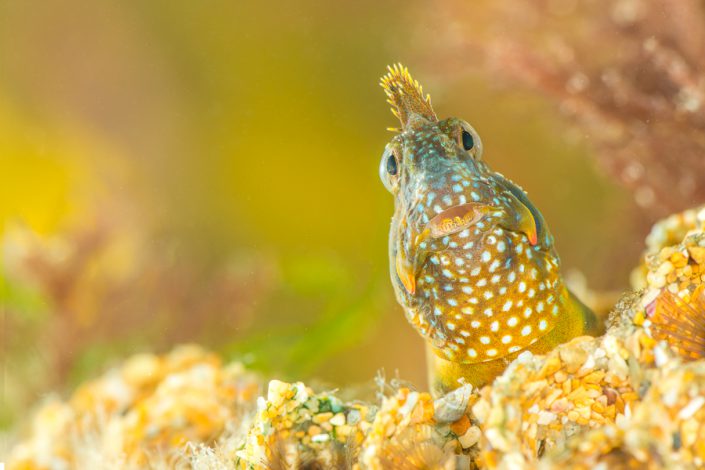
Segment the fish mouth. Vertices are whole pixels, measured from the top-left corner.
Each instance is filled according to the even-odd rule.
[[[475,203],[465,203],[448,208],[435,216],[428,223],[420,235],[421,237],[430,238],[439,238],[459,232],[477,223],[486,215],[499,209],[485,204]],[[423,242],[417,238],[417,243]]]
[[[419,269],[430,252],[419,247],[425,240],[440,238],[459,232],[477,223],[487,214],[498,209],[488,205],[477,203],[466,203],[450,207],[438,214],[429,221],[420,233],[413,237],[412,250],[407,257],[400,246],[397,252],[395,262],[395,269],[398,277],[407,292],[411,295],[416,294],[416,279]],[[404,219],[403,225],[409,228]]]
[[[398,245],[395,262],[395,269],[398,277],[408,294],[412,295],[416,294],[416,279],[420,268],[429,254],[429,250],[421,248],[423,242],[430,239],[442,238],[462,231],[476,224],[488,214],[499,215],[498,225],[511,231],[524,233],[533,247],[538,242],[536,221],[528,208],[518,200],[512,200],[511,212],[507,213],[503,208],[475,202],[456,205],[448,208],[439,213],[431,219],[417,235],[413,235],[410,252],[406,254],[402,247]],[[402,222],[403,229],[412,230],[408,225],[405,217]]]
[[[497,225],[511,231],[522,233],[527,237],[531,246],[535,246],[538,242],[539,228],[535,217],[529,208],[512,194],[508,201],[510,206],[508,211],[502,208],[480,203],[469,203],[453,206],[448,208],[431,219],[416,240],[417,245],[428,238],[439,238],[456,233],[476,224],[485,216],[491,213],[500,216]]]

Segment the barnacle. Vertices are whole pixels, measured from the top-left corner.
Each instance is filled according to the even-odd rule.
[[[682,264],[683,258],[675,253],[679,251],[693,259],[687,264],[699,266],[705,262],[705,247],[701,247],[696,243],[691,243],[679,249],[678,245],[687,240],[687,235],[705,231],[705,207],[701,206],[671,215],[655,223],[646,238],[646,248],[642,256],[642,263],[632,272],[631,279],[632,284],[635,288],[654,287],[663,287],[666,283],[666,277],[674,268]],[[700,274],[699,269],[686,274]],[[662,265],[668,260],[671,265]]]
[[[667,342],[682,358],[691,360],[705,357],[705,263],[705,208],[700,207],[670,216],[656,224],[647,239],[647,247],[641,267],[635,270],[634,280],[637,286],[645,286],[640,308],[636,309],[633,320],[637,325],[642,326],[653,339]]]
[[[427,468],[454,469],[456,458],[452,442],[449,449],[444,446],[451,440],[434,426],[434,405],[430,394],[415,392],[402,388],[394,395],[385,399],[365,440],[360,462],[362,468],[379,468],[420,469]]]
[[[648,329],[654,339],[667,341],[682,357],[693,360],[705,358],[705,301],[704,286],[700,285],[689,302],[682,299],[667,290],[663,291],[657,298],[654,303],[653,313],[649,316],[650,322]]]

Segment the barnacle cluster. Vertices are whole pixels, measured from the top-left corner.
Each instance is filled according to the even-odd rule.
[[[258,398],[261,380],[236,363],[225,366],[217,356],[195,347],[181,347],[164,356],[140,355],[128,359],[123,366],[79,388],[68,401],[52,400],[37,409],[26,438],[13,449],[9,459],[9,469],[89,467],[99,461],[127,468],[190,468],[258,469],[262,468],[447,469],[506,468],[518,469],[597,468],[702,468],[705,464],[705,367],[702,344],[705,309],[702,292],[705,237],[705,210],[696,209],[659,222],[650,236],[643,264],[638,270],[643,288],[624,295],[611,314],[607,333],[600,337],[578,337],[541,356],[524,351],[494,383],[478,390],[467,384],[434,401],[430,394],[404,386],[385,386],[377,401],[344,401],[336,392],[316,392],[302,383],[270,382],[266,394]]]
[[[543,462],[544,468],[556,468],[570,464],[572,468],[587,469],[599,464],[605,464],[610,468],[642,468],[649,469],[672,468],[702,468],[705,458],[705,365],[701,363],[682,365],[675,362],[664,365],[664,369],[654,373],[651,385],[631,417],[618,424],[603,427],[569,440],[562,451]]]
[[[277,462],[288,468],[299,468],[315,463],[325,468],[334,468],[342,466],[358,453],[360,445],[371,425],[375,409],[364,403],[344,403],[332,393],[315,393],[301,382],[292,384],[274,380],[269,383],[267,396],[259,399],[257,414],[245,440],[244,448],[236,454],[240,462],[246,467],[270,466]]]
[[[633,282],[636,287],[644,287],[645,291],[642,297],[640,308],[636,309],[634,320],[636,324],[642,325],[652,338],[668,342],[685,359],[699,359],[705,357],[705,297],[702,293],[705,289],[705,206],[670,216],[656,224],[647,238],[647,247],[642,265],[634,271]]]
[[[465,413],[467,400],[458,411],[450,403],[448,413],[454,414],[455,422],[446,422],[437,412],[443,405],[435,403],[429,394],[399,387],[383,397],[378,405],[360,401],[344,402],[329,392],[317,393],[300,382],[291,384],[273,380],[269,385],[267,396],[259,399],[257,414],[236,456],[236,468],[256,469],[261,468],[396,468],[400,469],[433,468],[455,469],[468,467],[473,460],[462,451],[473,446],[480,437],[479,428],[471,425],[469,417]]]
[[[579,337],[541,357],[527,354],[520,357],[494,385],[481,390],[481,398],[472,408],[474,416],[481,424],[487,444],[483,458],[489,462],[529,461],[559,446],[571,436],[583,431],[613,423],[630,412],[630,408],[639,397],[630,378],[627,360],[631,355],[624,343],[613,336],[609,335],[602,338]]]

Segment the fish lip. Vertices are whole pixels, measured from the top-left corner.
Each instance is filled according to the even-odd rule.
[[[416,238],[417,245],[427,238],[441,238],[461,231],[471,226],[477,224],[486,214],[499,209],[483,203],[473,202],[451,206],[436,215],[427,223],[422,231]]]
[[[455,205],[447,208],[432,218],[425,226],[421,233],[414,238],[417,246],[428,238],[436,239],[451,235],[466,229],[478,223],[487,215],[492,213],[499,218],[494,224],[513,232],[523,233],[528,239],[529,243],[533,247],[538,245],[538,230],[535,219],[528,207],[515,197],[516,204],[512,207],[516,210],[508,213],[504,208],[490,205],[479,202],[473,202]]]

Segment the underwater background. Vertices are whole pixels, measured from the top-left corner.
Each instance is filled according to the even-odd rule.
[[[404,62],[427,89],[440,116],[462,116],[482,135],[487,162],[525,188],[550,225],[568,277],[601,293],[627,289],[630,268],[636,265],[650,224],[665,214],[702,202],[697,167],[683,175],[672,163],[701,154],[676,142],[683,129],[700,133],[700,81],[672,75],[667,60],[688,65],[694,77],[703,69],[701,28],[685,27],[690,37],[678,37],[699,3],[680,3],[512,1],[430,4],[426,2],[231,2],[49,0],[39,3],[9,0],[0,4],[0,211],[2,250],[0,278],[0,429],[7,429],[48,391],[65,392],[129,354],[142,351],[164,352],[181,343],[195,342],[274,377],[343,386],[367,382],[380,371],[421,385],[425,380],[423,344],[394,300],[388,274],[387,237],[393,202],[377,177],[378,163],[394,122],[378,83],[388,63]],[[668,111],[677,117],[670,128],[657,118]],[[639,134],[660,137],[653,145]],[[625,80],[639,89],[618,88]],[[673,9],[664,22],[663,8]],[[698,116],[697,127],[686,121]]]

